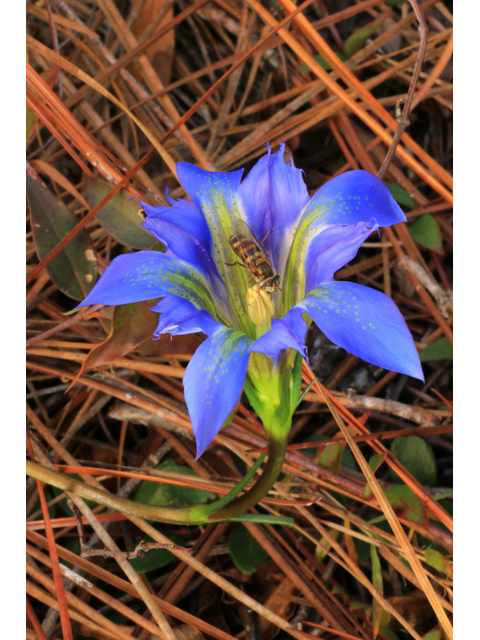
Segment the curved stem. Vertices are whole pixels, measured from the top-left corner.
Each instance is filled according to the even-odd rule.
[[[47,468],[29,460],[26,461],[26,471],[28,475],[65,491],[95,502],[111,509],[152,521],[176,524],[195,525],[224,520],[245,513],[266,495],[276,480],[282,467],[286,449],[286,442],[279,442],[271,439],[268,459],[261,477],[247,492],[238,498],[234,499],[224,507],[226,496],[218,501],[220,509],[214,511],[215,503],[203,506],[183,507],[178,508],[144,504],[116,496],[106,491],[76,480],[67,475]],[[247,483],[263,459],[263,455],[252,468],[245,478],[228,495],[236,495]]]
[[[270,437],[268,458],[267,462],[260,478],[252,487],[241,496],[235,499],[226,506],[215,513],[209,520],[224,520],[245,512],[256,505],[259,501],[265,497],[277,479],[282,468],[286,452],[287,443],[287,439],[279,440]]]
[[[65,474],[49,469],[27,459],[26,464],[26,474],[64,491],[72,493],[85,499],[91,500],[108,508],[148,520],[160,522],[180,524],[200,524],[206,521],[205,517],[199,522],[192,522],[190,512],[191,508],[187,507],[176,508],[172,507],[164,507],[136,502],[125,498],[121,498],[101,489],[76,480]]]

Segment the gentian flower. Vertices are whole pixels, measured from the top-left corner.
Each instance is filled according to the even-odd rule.
[[[423,379],[419,358],[407,325],[391,298],[374,289],[353,283],[334,280],[334,273],[352,259],[371,232],[405,220],[404,214],[382,182],[367,171],[348,171],[325,184],[310,198],[299,169],[284,160],[284,143],[278,152],[263,156],[242,181],[243,170],[226,173],[205,171],[183,161],[177,164],[178,179],[193,201],[168,199],[172,206],[155,207],[141,201],[146,217],[143,226],[166,246],[166,252],[144,251],[117,256],[80,306],[97,304],[116,305],[161,298],[152,310],[161,314],[155,337],[203,332],[207,337],[191,359],[184,376],[185,398],[197,443],[197,458],[206,449],[236,406],[244,387],[270,438],[286,440],[301,383],[299,364],[306,357],[305,338],[308,322],[313,321],[331,341],[374,365]],[[229,239],[247,224],[280,280],[276,291],[267,291],[234,249]]]

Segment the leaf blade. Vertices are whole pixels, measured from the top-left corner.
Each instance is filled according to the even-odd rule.
[[[426,214],[419,217],[412,223],[408,225],[409,232],[414,240],[421,245],[438,253],[443,253],[442,238],[439,226],[434,216]]]
[[[31,177],[27,175],[26,189],[30,209],[32,229],[36,250],[39,260],[45,258],[72,229],[76,226],[78,221],[75,215],[47,188],[39,184]],[[83,228],[50,263],[46,268],[53,281],[63,293],[77,300],[83,300],[93,287],[98,275],[98,267],[93,244],[87,231]]]
[[[143,219],[139,214],[140,206],[137,200],[131,198],[125,190],[121,190],[98,212],[96,217],[98,221],[112,237],[123,245],[142,250],[151,249],[157,240],[141,226]],[[85,196],[90,208],[95,207],[107,195],[111,188],[107,183],[96,179],[89,179],[86,184]]]

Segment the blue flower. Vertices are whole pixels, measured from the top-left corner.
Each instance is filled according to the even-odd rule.
[[[242,181],[243,170],[227,173],[205,171],[185,162],[177,163],[178,178],[192,201],[168,199],[172,206],[154,207],[142,201],[146,216],[143,226],[166,246],[166,252],[146,251],[122,255],[113,260],[94,288],[80,306],[97,304],[116,305],[161,298],[152,310],[161,314],[155,337],[165,333],[176,335],[203,332],[207,337],[197,350],[187,368],[184,379],[185,397],[196,438],[198,457],[212,441],[239,400],[247,373],[256,385],[252,354],[260,354],[271,363],[271,372],[279,371],[288,353],[298,352],[305,356],[306,315],[336,344],[372,364],[422,379],[423,375],[414,343],[403,317],[391,299],[378,291],[358,284],[334,280],[334,273],[354,257],[363,241],[376,229],[405,221],[405,216],[382,182],[366,171],[350,171],[329,181],[310,198],[299,169],[284,161],[283,143],[278,152],[263,156]],[[240,228],[245,228],[245,222],[260,243],[267,236],[263,249],[281,283],[274,293],[264,291],[257,274],[253,286],[251,270],[233,249],[229,239]],[[252,313],[252,303],[258,313]]]

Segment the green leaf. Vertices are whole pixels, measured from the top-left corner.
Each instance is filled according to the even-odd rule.
[[[325,70],[331,70],[331,67],[327,61],[319,54],[312,56],[316,62]],[[349,56],[342,52],[334,52],[337,57],[343,62],[347,61],[349,58]],[[311,70],[307,64],[302,64],[299,69],[300,72],[305,72]]]
[[[380,627],[379,632],[380,634],[389,640],[399,640],[399,638],[397,634],[391,630],[387,628],[383,627]]]
[[[437,468],[434,454],[432,448],[421,438],[417,436],[408,436],[394,439],[389,450],[392,454],[422,485],[431,486],[435,486],[437,481]],[[401,482],[399,476],[390,468],[390,477],[393,482]]]
[[[148,481],[143,481],[139,486],[135,496],[135,501],[158,506],[170,506],[174,507],[189,506],[202,504],[211,500],[216,500],[217,496],[215,493],[195,488]],[[194,470],[187,466],[179,465],[172,460],[167,460],[156,467],[157,470],[182,474],[196,477],[198,475]]]
[[[427,548],[424,553],[426,562],[438,571],[443,573],[447,575],[450,579],[453,579],[453,573],[452,568],[450,564],[442,554],[438,551],[432,548]]]
[[[375,454],[370,458],[368,463],[374,475],[385,459],[385,455],[379,453]],[[372,493],[372,488],[368,482],[364,490],[364,497],[368,498]]]
[[[359,610],[364,612],[367,617],[370,617],[372,612],[372,608],[369,604],[359,601],[353,600],[350,605],[350,610],[353,612]]]
[[[408,225],[409,232],[414,240],[423,246],[436,252],[443,253],[442,238],[439,226],[435,218],[429,214],[425,214],[420,216],[412,223]]]
[[[423,640],[442,640],[442,636],[440,631],[438,630],[434,630],[423,637]]]
[[[355,546],[361,565],[371,559],[370,548],[371,546],[368,542],[354,538]],[[373,522],[378,518],[378,513],[367,513],[364,519],[366,523],[374,524],[379,529],[387,533],[392,534],[392,531],[384,516],[377,522]],[[387,539],[368,532],[362,531],[365,535],[371,535],[375,539],[379,539],[388,544],[388,540]]]
[[[409,487],[402,485],[389,490],[385,490],[385,496],[398,516],[415,523],[426,525],[428,524],[428,520],[424,506],[420,499],[413,492]]]
[[[243,573],[250,574],[254,573],[258,566],[264,562],[268,558],[268,554],[243,525],[237,524],[231,531],[228,538],[228,546],[229,552],[235,564]]]
[[[385,182],[385,184],[394,198],[397,202],[397,203],[413,209],[416,207],[416,203],[412,196],[403,188],[393,183]]]
[[[141,226],[143,219],[139,214],[141,207],[138,201],[130,196],[125,190],[121,190],[98,212],[96,218],[105,229],[121,244],[134,248],[143,250],[150,249],[157,242],[155,238]],[[92,209],[111,191],[111,186],[104,182],[96,179],[89,179],[86,184],[85,198]]]
[[[220,499],[209,505],[202,508],[204,515],[210,515],[214,516],[216,512],[230,503],[246,486],[253,477],[263,462],[266,456],[266,453],[262,453],[259,457],[242,479],[236,486]],[[228,416],[227,418],[227,425],[228,423]]]
[[[31,216],[31,224],[37,255],[40,260],[46,257],[58,244],[78,223],[78,218],[71,212],[69,208],[56,198],[52,192],[27,175],[26,187]],[[83,300],[93,287],[97,279],[98,267],[93,245],[86,230],[82,229],[68,244],[49,264],[46,268],[53,281],[63,293],[77,300]]]
[[[338,465],[354,471],[358,471],[358,467],[354,457],[349,448],[343,442],[343,445],[329,445],[324,448],[318,464],[323,467],[333,470],[338,470]],[[319,442],[332,439],[326,436],[318,434],[314,434],[307,439],[308,442]],[[345,505],[350,504],[351,499],[337,492],[333,492],[334,497]],[[320,448],[314,448],[306,449],[305,453],[311,457],[316,457]]]
[[[292,526],[296,523],[293,518],[286,516],[280,516],[265,514],[254,514],[246,513],[230,517],[225,519],[225,521],[234,522],[249,522],[259,524],[266,524],[279,525]]]
[[[360,28],[347,38],[344,44],[345,53],[349,58],[361,49],[363,48],[368,38],[374,35],[380,25],[387,16],[384,16]]]
[[[66,496],[57,503],[63,510],[67,515],[72,516],[74,515],[73,512],[68,505]],[[84,499],[84,501],[90,509],[93,509],[99,505],[95,501]],[[55,496],[56,497],[65,492],[57,487],[51,486],[51,488]],[[76,474],[71,474],[69,473],[65,475],[70,477],[81,482],[84,482],[80,475]]]
[[[295,409],[297,409],[302,402],[305,397],[310,390],[312,388],[316,381],[316,379],[314,379],[306,388],[300,396],[297,401]]]
[[[386,4],[389,6],[394,7],[399,6],[405,3],[405,0],[386,0]]]
[[[319,466],[328,469],[332,471],[337,472],[341,462],[343,452],[345,449],[346,443],[340,444],[331,444],[321,448],[320,446],[321,453],[318,462]],[[321,442],[327,440],[332,440],[329,437],[318,434],[314,434],[308,438],[308,442]],[[318,449],[307,449],[306,451],[311,455],[317,456]]]
[[[325,558],[330,549],[332,545],[330,541],[326,537],[322,536],[318,544],[315,549],[314,554],[316,561],[321,564]],[[340,531],[333,529],[329,529],[329,533],[331,537],[337,540]]]
[[[371,545],[370,550],[372,570],[372,583],[374,587],[381,596],[383,596],[383,581],[381,571],[381,565],[375,545]],[[379,602],[373,597],[372,606],[372,617],[373,637],[376,638],[380,625],[381,617],[382,619],[383,609]]]
[[[347,590],[342,586],[337,583],[333,586],[332,593],[334,595],[339,595],[344,596],[344,601],[348,601],[350,600],[350,596]]]
[[[151,549],[142,557],[138,557],[128,560],[137,573],[144,573],[161,568],[169,564],[176,557],[167,549]],[[181,536],[174,534],[163,534],[167,537],[176,545],[182,545],[186,542]],[[155,542],[155,540],[148,536],[143,536],[136,541],[138,544],[142,539],[146,542]]]
[[[435,361],[445,359],[453,360],[453,347],[448,338],[442,337],[429,345],[420,352],[420,359],[422,362]]]

